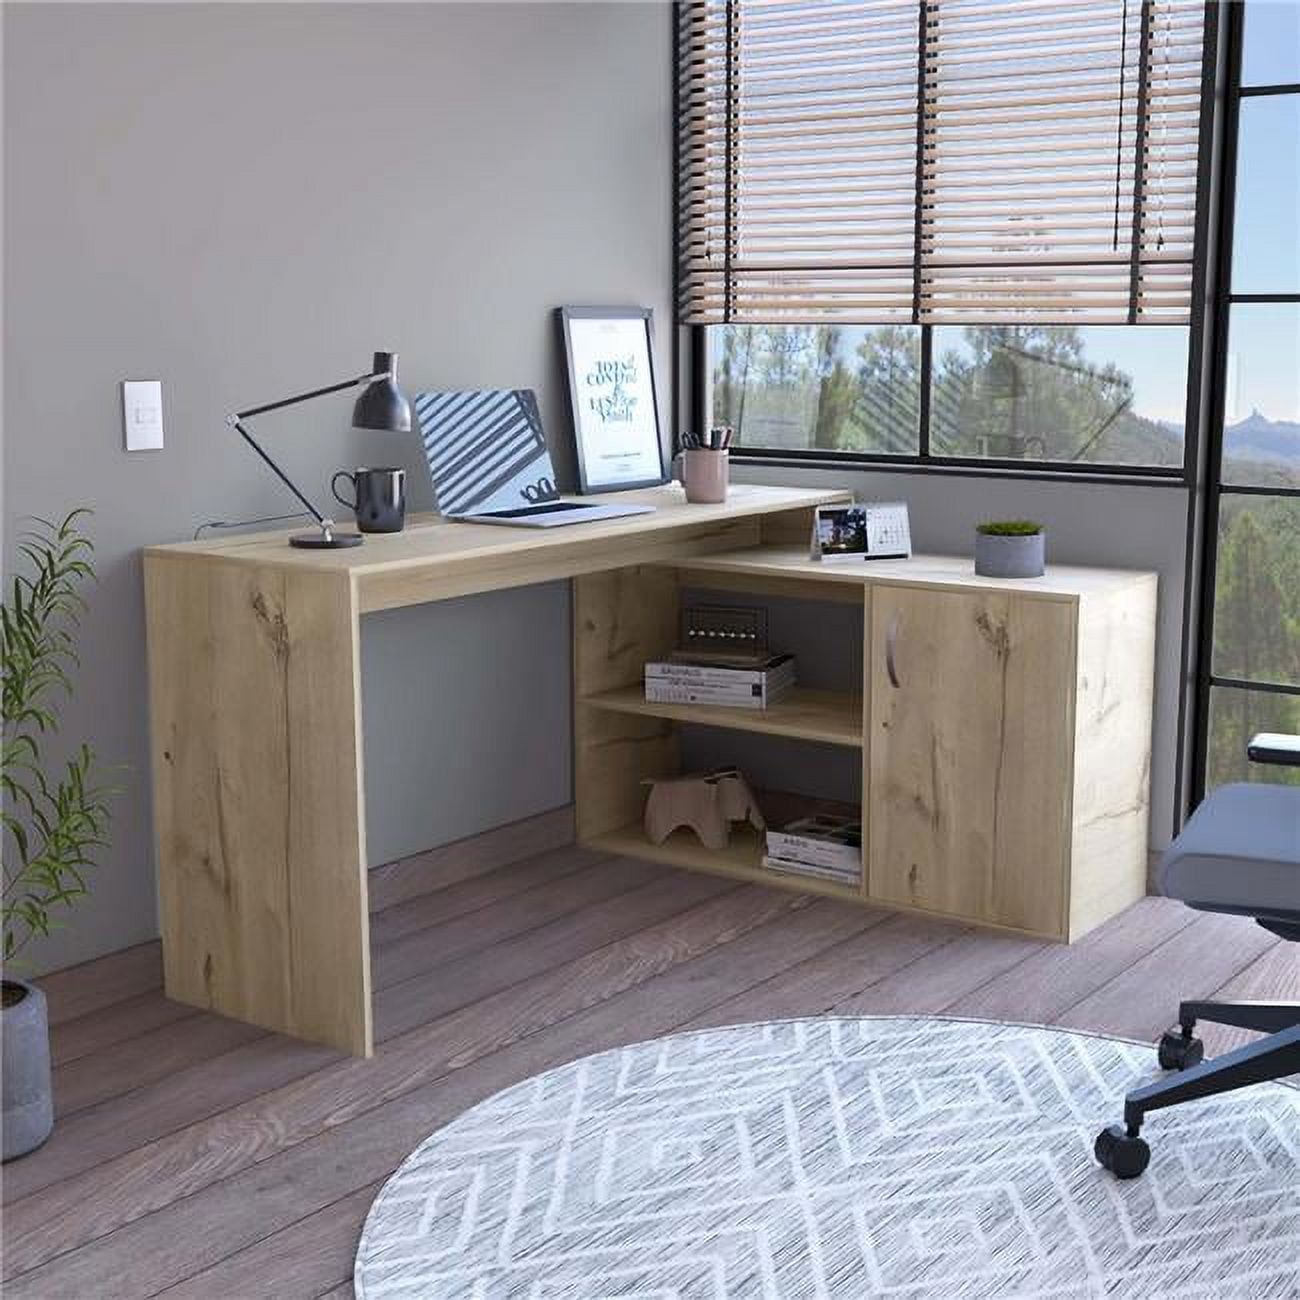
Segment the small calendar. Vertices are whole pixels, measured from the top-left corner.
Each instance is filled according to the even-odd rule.
[[[887,558],[907,558],[911,556],[910,524],[906,502],[827,506],[818,508],[814,524],[811,553],[812,559],[824,561]]]
[[[866,517],[867,547],[866,558],[906,558],[911,556],[910,526],[907,503],[880,503],[863,506]]]

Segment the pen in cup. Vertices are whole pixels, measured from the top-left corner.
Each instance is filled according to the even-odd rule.
[[[707,435],[690,432],[683,432],[680,437],[680,450],[703,450],[720,451],[729,449],[733,439],[733,430],[728,426],[717,426],[710,429]]]

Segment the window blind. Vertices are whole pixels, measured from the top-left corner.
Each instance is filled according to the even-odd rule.
[[[679,6],[678,234],[680,319],[685,323],[906,322],[1178,323],[1189,320],[1195,228],[1204,29],[1203,0],[695,0]]]

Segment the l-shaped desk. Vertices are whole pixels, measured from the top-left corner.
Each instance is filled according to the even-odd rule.
[[[1069,941],[1144,893],[1156,583],[1150,572],[1051,567],[1045,578],[1007,583],[974,577],[969,560],[924,557],[859,565],[818,564],[806,558],[813,509],[848,493],[734,485],[725,505],[688,505],[676,486],[623,495],[658,506],[653,514],[538,531],[415,519],[402,534],[370,536],[362,548],[324,553],[289,549],[283,532],[147,548],[145,552],[154,808],[166,994],[273,1030],[369,1056],[373,1048],[359,674],[359,618],[376,611],[559,579],[574,579],[574,792],[579,841],[613,852]],[[761,866],[761,840],[745,829],[720,853],[704,849],[684,830],[655,846],[639,830],[643,778],[679,771],[678,730],[682,724],[755,731],[854,749],[862,756],[864,872],[861,888],[773,876]],[[678,635],[679,589],[690,586],[858,605],[864,616],[862,692],[799,690],[765,712],[645,703],[640,687],[643,664],[670,651]]]

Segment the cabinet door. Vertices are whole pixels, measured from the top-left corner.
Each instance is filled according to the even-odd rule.
[[[1071,602],[979,591],[957,592],[876,586],[871,596],[868,862],[870,893],[878,899],[1057,936],[1064,936],[1071,809],[1075,607]]]

